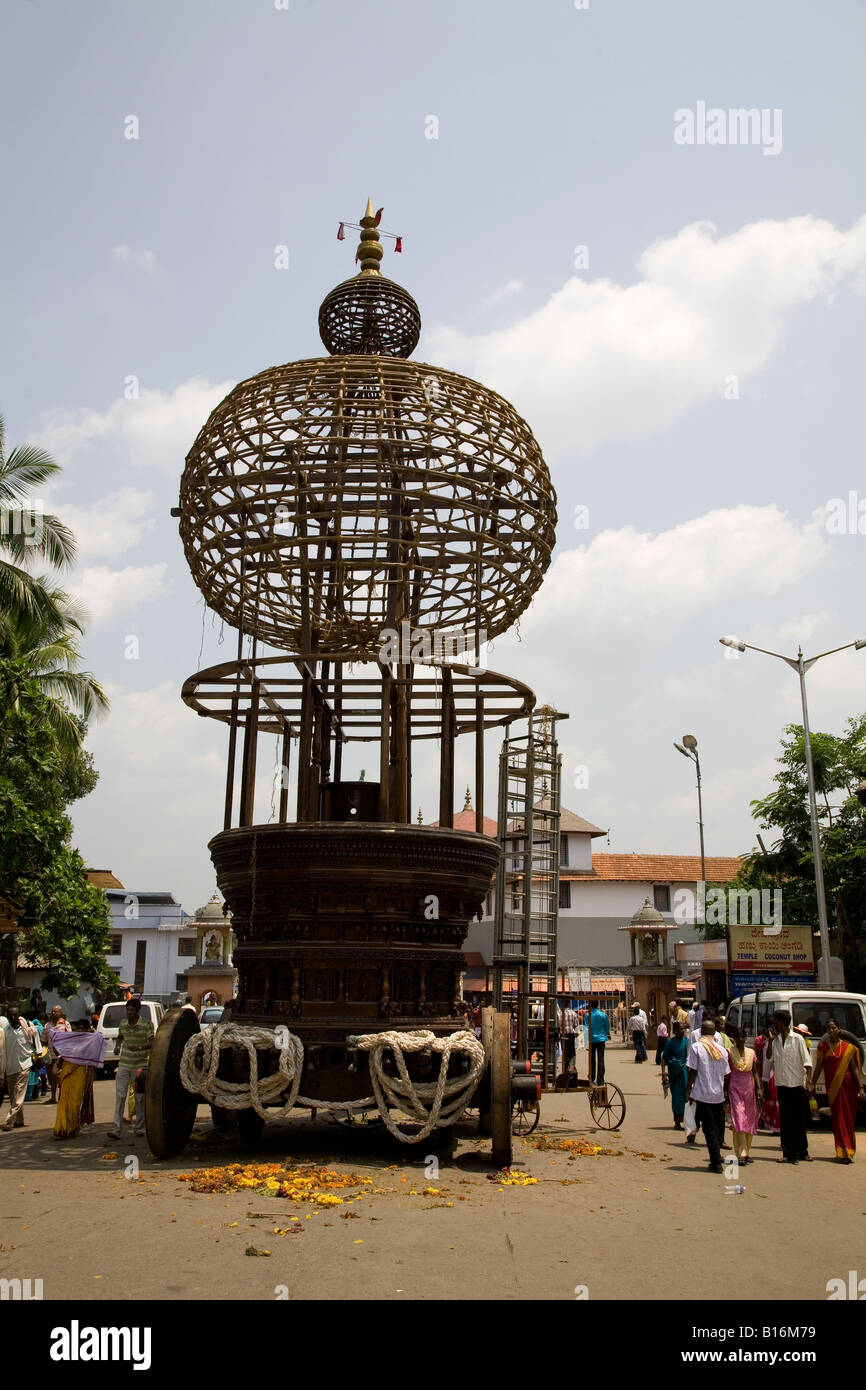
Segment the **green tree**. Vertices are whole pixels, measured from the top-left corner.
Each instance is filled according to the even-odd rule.
[[[8,616],[5,628],[0,627],[0,656],[18,664],[26,679],[33,679],[48,701],[49,718],[60,743],[65,750],[72,751],[80,746],[84,726],[93,718],[107,711],[110,705],[106,694],[91,672],[83,672],[78,669],[81,660],[78,639],[84,633],[84,613],[76,600],[63,590],[51,587],[44,578],[41,582],[52,605],[48,611],[21,612]]]
[[[114,980],[105,962],[109,917],[106,896],[87,881],[84,862],[71,844],[72,827],[65,806],[92,790],[97,780],[89,754],[61,744],[56,731],[52,703],[26,671],[24,662],[0,658],[0,897],[9,905],[22,930],[18,948],[27,960],[48,962],[45,985],[67,995],[75,992],[83,980],[99,988]]]
[[[854,793],[866,770],[866,713],[849,720],[844,734],[810,733],[813,759],[831,946],[843,958],[847,984],[855,990],[866,986],[866,812]],[[785,921],[810,923],[817,930],[818,921],[803,727],[795,724],[786,727],[773,793],[751,804],[754,818],[763,829],[782,832],[767,852],[751,851],[731,887],[782,889]]]
[[[73,534],[55,515],[43,513],[40,499],[33,493],[60,471],[60,466],[40,447],[24,444],[7,453],[4,420],[0,414],[0,630],[23,615],[39,615],[60,622],[62,615],[45,584],[31,573],[30,567],[35,561],[46,562],[56,569],[66,569],[75,558],[76,546]]]

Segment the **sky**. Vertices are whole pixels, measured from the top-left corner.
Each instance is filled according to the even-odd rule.
[[[91,1],[85,6],[3,7],[2,166],[0,401],[9,443],[40,442],[65,470],[43,499],[78,533],[79,561],[67,580],[90,611],[84,662],[110,690],[113,711],[88,734],[101,782],[73,811],[76,843],[91,866],[112,869],[130,889],[169,889],[192,911],[215,887],[206,842],[221,827],[226,733],[181,704],[183,679],[233,652],[234,634],[203,608],[171,517],[186,454],[207,416],[235,382],[281,362],[323,355],[315,320],[323,295],[353,272],[354,241],[335,239],[339,221],[358,221],[369,195],[405,248],[397,261],[387,242],[383,269],[416,296],[425,327],[414,357],[476,378],[513,401],[541,444],[558,496],[557,552],[518,633],[498,638],[488,660],[570,715],[560,727],[564,804],[607,830],[612,852],[698,853],[695,778],[672,744],[693,732],[701,753],[707,854],[740,854],[755,845],[749,802],[769,792],[783,726],[800,718],[797,677],[780,661],[719,646],[726,633],[777,653],[814,655],[866,635],[862,604],[866,519],[862,372],[866,269],[862,62],[866,38],[864,0],[698,3],[691,0],[490,0],[352,4],[339,0],[154,0],[146,7]],[[866,654],[846,650],[819,663],[808,676],[812,727],[835,732],[866,707]],[[428,821],[439,812],[430,762],[420,759],[413,796]],[[494,807],[499,738],[488,737],[486,807]],[[259,757],[261,817],[270,815],[270,751]],[[458,787],[468,780],[474,751],[457,743]],[[728,113],[755,109],[754,128]]]

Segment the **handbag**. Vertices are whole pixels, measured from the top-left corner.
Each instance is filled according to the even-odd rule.
[[[134,1083],[134,1089],[137,1094],[144,1094],[146,1089],[147,1066],[136,1069]]]

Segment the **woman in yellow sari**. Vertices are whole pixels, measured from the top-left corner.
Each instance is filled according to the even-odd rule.
[[[810,1095],[814,1094],[816,1084],[823,1070],[826,1074],[827,1095],[830,1107],[837,1162],[849,1164],[853,1161],[856,1148],[855,1127],[858,1101],[864,1099],[864,1090],[860,1082],[860,1049],[844,1039],[835,1019],[828,1019],[827,1032],[818,1047],[818,1059],[813,1078],[808,1088]]]
[[[75,1137],[79,1133],[81,1126],[81,1114],[86,1092],[89,1067],[63,1060],[59,1072],[59,1097],[54,1128],[54,1138],[58,1140]]]
[[[60,1090],[53,1137],[58,1140],[76,1137],[83,1123],[93,1123],[93,1096],[92,1085],[95,1069],[102,1066],[106,1047],[104,1035],[91,1033],[88,1021],[82,1021],[73,1033],[57,1033],[51,1040],[62,1064],[59,1071]]]

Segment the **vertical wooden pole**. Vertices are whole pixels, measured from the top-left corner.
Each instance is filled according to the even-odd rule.
[[[236,753],[238,717],[238,698],[235,694],[232,699],[231,705],[229,739],[228,747],[224,815],[224,829],[230,829],[232,820],[234,784]]]
[[[391,818],[390,785],[390,727],[392,674],[390,666],[382,666],[380,742],[380,782],[378,818],[380,822],[388,822]]]
[[[234,793],[238,717],[243,647],[243,604],[245,592],[246,572],[246,556],[242,555],[240,568],[241,588],[240,619],[238,628],[237,649],[237,668],[235,682],[235,693],[232,700],[231,709],[224,816],[224,829],[231,829]]]
[[[333,763],[333,780],[338,783],[341,779],[342,769],[342,664],[338,663],[335,668],[334,691],[335,737]]]
[[[441,742],[440,767],[440,799],[439,822],[441,828],[453,828],[454,802],[454,723],[453,674],[446,664],[442,669]]]
[[[259,703],[259,681],[254,678],[251,684],[250,708],[247,712],[243,751],[240,820],[241,827],[253,825]]]
[[[393,722],[394,766],[392,813],[394,820],[406,824],[410,818],[410,809],[407,804],[407,757],[408,739],[407,716],[407,688],[408,666],[402,663],[398,668],[396,681],[393,688],[394,718]]]
[[[476,833],[484,834],[484,701],[482,695],[477,695],[475,704],[476,716],[475,749],[475,795]]]
[[[285,824],[287,820],[288,804],[288,787],[291,747],[291,726],[290,722],[284,722],[283,729],[281,757],[281,786],[279,808],[279,820],[281,824]]]

